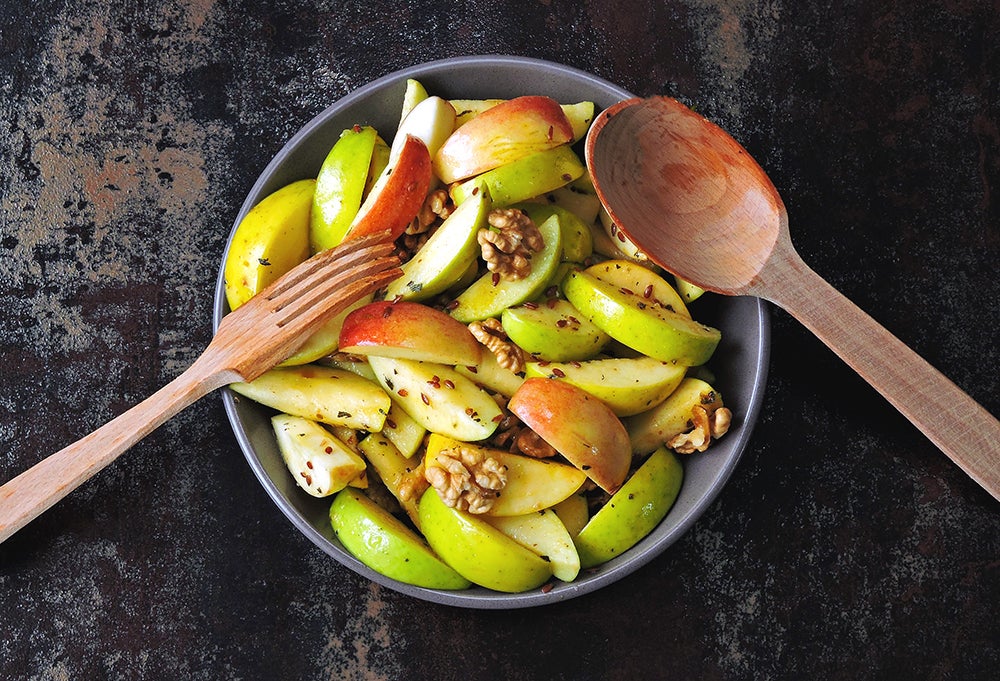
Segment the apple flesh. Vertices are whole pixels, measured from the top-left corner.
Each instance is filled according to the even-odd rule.
[[[512,593],[523,592],[539,587],[552,577],[552,567],[550,563],[493,527],[484,520],[445,505],[434,489],[428,489],[422,496],[419,503],[420,528],[431,548],[454,570],[475,584],[501,592]]]
[[[699,323],[679,313],[652,303],[650,299],[645,298],[642,289],[638,292],[611,284],[585,271],[571,271],[562,282],[563,293],[570,302],[590,321],[623,344],[645,355],[661,360],[687,366],[702,365],[711,357],[721,338],[718,330]]]
[[[388,285],[385,299],[392,300],[398,298],[403,300],[422,301],[439,294],[456,285],[471,267],[476,267],[480,249],[477,239],[478,231],[487,225],[487,218],[492,205],[488,192],[484,191],[457,207],[432,234],[424,245],[401,268],[403,274]]]
[[[593,241],[590,229],[584,221],[573,212],[557,205],[534,202],[522,202],[513,206],[524,211],[537,226],[554,214],[558,214],[562,236],[563,251],[561,259],[565,262],[582,263],[593,255]]]
[[[443,562],[420,537],[399,520],[357,490],[347,489],[339,493],[332,503],[329,514],[334,533],[346,550],[371,569],[387,577],[404,583],[431,589],[460,590],[470,587],[471,583]]]
[[[502,417],[502,412],[494,399],[485,391],[449,366],[435,363],[376,356],[372,355],[368,359],[380,384],[409,415],[429,431],[439,433],[461,441],[472,442],[485,439],[493,433]]]
[[[542,251],[534,254],[531,260],[531,272],[520,280],[494,279],[494,273],[488,272],[477,280],[458,296],[449,308],[449,314],[459,321],[466,324],[492,317],[499,317],[504,309],[537,297],[549,284],[559,264],[562,249],[561,240],[561,230],[557,216],[553,216],[537,227],[545,243]]]
[[[569,383],[542,378],[527,378],[509,401],[507,408],[570,462],[582,471],[595,483],[609,493],[615,492],[624,481],[631,463],[632,449],[624,425],[606,404],[583,390]]]
[[[671,394],[684,378],[687,368],[647,357],[627,358],[614,357],[572,362],[528,362],[524,373],[526,378],[539,377],[568,382],[584,390],[606,403],[618,417],[629,416],[649,410],[662,402]]]
[[[427,148],[428,153],[431,158],[454,130],[455,122],[455,110],[449,102],[437,96],[429,96],[416,103],[413,107],[401,121],[391,148],[390,159],[398,156],[407,136],[412,136],[421,140]]]
[[[641,296],[647,306],[674,312],[686,318],[692,318],[680,294],[666,280],[651,269],[651,265],[645,265],[625,259],[615,259],[598,263],[585,269],[586,273],[616,287]]]
[[[457,364],[476,365],[480,360],[483,348],[466,326],[444,312],[419,303],[410,302],[376,301],[363,306],[348,314],[344,320],[339,339],[340,352],[362,355],[374,355],[453,365]]]
[[[361,440],[358,447],[382,482],[412,521],[419,528],[418,502],[422,493],[430,487],[424,477],[422,462],[407,458],[382,434],[373,433]]]
[[[684,477],[683,468],[676,456],[663,447],[654,451],[621,488],[590,520],[574,539],[579,555],[582,567],[593,567],[620,555],[637,543],[654,529],[666,515],[678,496]]]
[[[434,157],[433,165],[436,176],[447,184],[480,174],[535,152],[552,148],[573,141],[574,129],[556,100],[542,96],[524,96],[502,102],[483,111],[456,129],[443,144]]]
[[[347,231],[344,240],[389,230],[393,241],[402,234],[421,208],[428,192],[432,177],[429,152],[423,141],[411,135],[406,135],[399,143],[399,149],[368,194]]]
[[[496,516],[484,518],[488,523],[508,536],[551,563],[553,576],[565,582],[570,582],[576,579],[581,567],[579,555],[572,537],[556,513],[551,510],[542,510],[535,513],[516,516]]]
[[[566,300],[554,298],[543,302],[511,307],[504,310],[501,316],[502,327],[511,340],[534,358],[550,362],[565,362],[586,360],[596,356],[610,340],[610,336],[588,320]]]
[[[708,409],[713,410],[723,406],[722,395],[708,383],[700,379],[688,376],[684,378],[675,390],[660,404],[647,412],[630,417],[625,422],[633,452],[638,455],[645,455],[676,436],[691,429],[691,422],[694,407],[700,405]]]
[[[309,257],[309,219],[316,183],[312,178],[291,183],[270,194],[251,209],[236,228],[228,250],[224,267],[226,297],[231,310],[235,310],[282,275]]]
[[[579,490],[587,476],[575,467],[544,459],[537,459],[496,449],[460,442],[436,433],[430,433],[424,459],[425,467],[440,466],[438,456],[449,449],[460,446],[480,451],[484,456],[494,458],[507,472],[507,482],[501,494],[485,515],[498,516],[513,516],[533,513],[556,505]]]
[[[377,137],[377,131],[368,125],[345,129],[326,157],[317,176],[310,221],[310,250],[315,253],[335,247],[340,243],[358,212],[363,198]]]
[[[495,355],[491,352],[483,352],[481,362],[477,365],[456,365],[455,370],[477,385],[509,398],[514,393],[524,380],[522,376],[499,364]]]
[[[559,517],[571,537],[575,537],[589,521],[589,506],[586,497],[582,494],[573,494],[552,508],[552,509]]]
[[[340,336],[344,321],[349,314],[356,309],[372,301],[372,296],[368,295],[350,305],[328,322],[312,333],[302,345],[290,356],[282,362],[280,366],[293,366],[311,363],[327,356],[337,350]]]
[[[270,419],[281,456],[298,486],[312,496],[325,497],[340,491],[366,471],[365,461],[341,441],[316,422],[305,418],[279,413]]]
[[[585,169],[584,165],[569,146],[565,145],[534,153],[497,167],[454,186],[450,189],[451,198],[458,206],[485,186],[497,206],[506,206],[535,197],[563,186],[582,175]]]
[[[315,365],[303,365],[294,367],[281,367],[269,370],[253,381],[233,383],[228,387],[238,394],[287,414],[298,416],[333,425],[374,432],[382,430],[391,399],[380,386],[349,371]]]

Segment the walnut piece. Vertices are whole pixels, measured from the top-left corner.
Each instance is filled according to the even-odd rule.
[[[475,514],[481,514],[490,510],[506,484],[507,478],[506,469],[496,459],[487,456],[480,450],[469,447],[455,446],[441,451],[436,455],[434,465],[425,466],[424,476],[447,506]]]
[[[500,321],[494,318],[487,319],[470,323],[468,327],[473,336],[492,353],[496,356],[498,364],[515,373],[519,373],[525,369],[525,354],[522,348],[513,343],[506,334]]]
[[[490,271],[504,279],[511,280],[524,279],[531,271],[531,254],[542,250],[544,246],[544,239],[532,220],[522,210],[506,208],[493,210],[489,213],[488,220],[490,227],[478,230],[477,240],[481,248],[482,257]]]
[[[433,230],[454,211],[455,207],[445,189],[436,189],[428,194],[420,210],[405,230],[398,243],[402,250],[404,255],[410,257],[425,244]]]
[[[703,404],[696,405],[692,408],[691,429],[670,439],[665,445],[678,453],[687,454],[695,452],[704,452],[709,446],[713,438],[718,438],[728,432],[732,415],[729,409],[721,406],[721,402],[716,400],[714,396],[709,400],[703,400]]]

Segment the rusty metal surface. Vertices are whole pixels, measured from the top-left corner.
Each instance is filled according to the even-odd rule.
[[[657,2],[292,2],[18,0],[0,7],[0,480],[7,479],[140,400],[185,368],[209,340],[213,283],[233,217],[260,170],[293,132],[332,101],[375,77],[412,64],[455,54],[506,53],[545,58],[586,69],[640,94],[674,94],[729,129],[767,169],[788,205],[795,244],[811,266],[995,413],[1000,413],[1000,86],[1000,23],[996,3],[957,1],[824,4],[706,0]],[[683,540],[638,573],[598,593],[535,611],[475,612],[425,604],[365,582],[304,540],[267,499],[243,460],[215,396],[193,406],[0,548],[0,669],[4,678],[365,679],[887,678],[988,679],[1000,665],[1000,508],[797,323],[775,312],[769,397],[750,449],[720,499]]]

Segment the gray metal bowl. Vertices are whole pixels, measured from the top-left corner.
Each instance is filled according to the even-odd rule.
[[[623,578],[662,553],[695,523],[717,496],[746,448],[763,399],[769,351],[769,320],[765,304],[756,299],[707,296],[696,303],[696,318],[720,329],[724,337],[711,363],[718,386],[734,415],[732,429],[707,454],[685,457],[685,478],[680,495],[669,514],[651,534],[626,553],[592,571],[584,571],[574,583],[555,582],[553,589],[510,595],[479,588],[455,592],[426,589],[400,583],[376,573],[347,553],[334,536],[328,518],[330,500],[314,499],[298,489],[282,461],[271,431],[268,410],[224,390],[224,405],[238,441],[252,470],[278,507],[304,535],[340,563],[363,576],[392,589],[428,601],[469,608],[502,609],[538,606],[580,596]],[[547,95],[565,103],[592,100],[600,110],[632,94],[581,70],[540,60],[502,56],[471,56],[434,61],[395,72],[354,91],[319,114],[290,139],[259,176],[235,220],[233,230],[252,207],[270,193],[291,182],[316,175],[326,155],[343,129],[356,123],[372,125],[386,136],[395,130],[407,78],[418,78],[431,93],[450,98],[505,98],[530,94]],[[228,311],[221,266],[214,303],[214,327]]]

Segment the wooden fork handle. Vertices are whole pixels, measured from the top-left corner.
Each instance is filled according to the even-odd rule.
[[[964,471],[1000,501],[1000,422],[946,377],[799,260],[778,273],[758,295],[780,306],[800,321],[875,388]]]
[[[5,540],[105,467],[167,420],[212,390],[238,378],[215,370],[211,357],[203,356],[179,376],[143,401],[81,439],[46,458],[0,487],[0,543]]]

